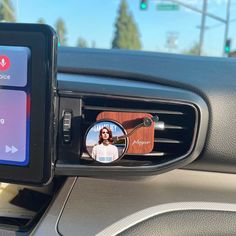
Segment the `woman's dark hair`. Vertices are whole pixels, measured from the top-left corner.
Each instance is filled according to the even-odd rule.
[[[98,143],[101,144],[103,142],[102,133],[103,130],[106,129],[109,135],[109,136],[108,140],[111,145],[113,142],[112,135],[112,131],[107,127],[103,127],[100,131],[99,135],[99,139]]]

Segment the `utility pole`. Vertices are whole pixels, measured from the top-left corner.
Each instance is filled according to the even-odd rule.
[[[199,50],[198,54],[201,55],[203,46],[204,39],[205,27],[206,14],[207,10],[207,0],[204,0],[203,3],[202,15],[201,24],[200,33],[199,46]]]
[[[177,48],[178,44],[178,32],[167,32],[166,44],[166,48],[167,47],[169,52],[173,51],[172,50]]]
[[[199,55],[200,55],[202,49],[204,37],[205,24],[205,20],[206,16],[216,20],[225,24],[225,29],[224,40],[223,44],[224,46],[228,38],[229,25],[230,19],[230,14],[231,0],[227,0],[226,19],[222,18],[208,12],[207,11],[207,0],[204,0],[203,4],[203,8],[202,10],[192,6],[192,5],[186,3],[181,1],[182,0],[168,0],[179,5],[200,13],[202,14],[201,30],[200,35],[200,39],[199,46],[200,44]],[[225,55],[224,51],[223,53],[223,57]]]

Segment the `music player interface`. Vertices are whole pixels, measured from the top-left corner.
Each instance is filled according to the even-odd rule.
[[[29,86],[27,83],[28,62],[30,53],[29,49],[25,47],[5,46],[0,46],[0,164],[21,165],[27,165],[29,161],[28,153],[29,135],[29,115],[30,113],[28,103],[29,105]]]

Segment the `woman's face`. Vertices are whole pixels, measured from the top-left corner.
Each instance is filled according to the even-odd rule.
[[[103,141],[104,140],[108,140],[109,138],[109,134],[107,129],[102,129],[102,134],[101,132],[102,136]]]

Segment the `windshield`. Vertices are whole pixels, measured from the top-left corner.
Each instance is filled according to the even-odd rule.
[[[0,20],[7,22],[36,23],[43,23],[53,26],[60,36],[60,46],[66,46],[88,48],[119,49],[140,50],[158,52],[162,52],[208,56],[234,56],[236,28],[235,26],[236,18],[236,0],[125,0],[99,0],[88,1],[76,0],[60,1],[52,0],[48,1],[36,0],[32,1],[26,0],[0,0]]]

